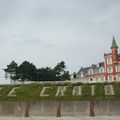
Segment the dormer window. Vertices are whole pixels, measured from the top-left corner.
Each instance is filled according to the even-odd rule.
[[[93,69],[90,69],[89,71],[89,75],[92,75],[93,73]]]
[[[80,73],[80,74],[81,79],[82,78],[84,77],[83,72]]]
[[[100,73],[104,73],[105,71],[105,70],[102,66],[99,70]]]

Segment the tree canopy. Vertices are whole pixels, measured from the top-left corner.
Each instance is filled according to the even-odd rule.
[[[10,78],[12,80],[10,81],[18,79],[16,78],[16,74],[18,67],[17,63],[14,61],[13,61],[11,62],[9,63],[11,64],[7,65],[7,68],[3,69],[5,72],[5,76],[6,78]]]
[[[21,81],[19,82],[28,81],[56,81],[69,80],[70,78],[69,71],[66,71],[66,66],[64,61],[59,62],[61,63],[57,63],[57,65],[53,68],[48,67],[42,68],[38,68],[38,70],[34,64],[27,61],[23,61],[19,66],[15,61],[13,61],[9,63],[5,69],[3,69],[5,73],[7,78],[11,79],[11,81]]]

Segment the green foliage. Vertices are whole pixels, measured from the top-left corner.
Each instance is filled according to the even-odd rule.
[[[70,80],[70,76],[69,71],[64,71],[64,74],[62,76],[62,80]]]
[[[70,78],[69,79],[70,75],[69,77],[69,73],[70,72],[66,71],[65,72],[66,66],[64,61],[62,61],[56,65],[53,70],[56,74],[56,79],[61,81],[62,80],[69,80]]]
[[[18,66],[16,62],[14,61],[12,61],[8,66],[7,64],[7,68],[3,69],[5,72],[5,77],[11,79],[12,80],[16,80],[17,79],[16,72],[18,68]]]
[[[55,73],[51,68],[47,67],[46,68],[42,68],[37,70],[37,74],[38,72],[37,77],[37,81],[43,80],[46,81],[52,81],[56,80],[56,76]]]
[[[34,64],[27,62],[29,61],[24,61],[18,68],[16,72],[18,77],[20,81],[31,81],[37,78],[35,78],[36,76],[36,69],[35,65],[32,65]]]
[[[16,62],[12,61],[8,66],[7,64],[7,68],[3,69],[8,76],[6,77],[12,80],[16,80],[21,82],[26,81],[52,81],[69,80],[70,78],[69,71],[67,71],[65,70],[66,66],[65,67],[65,62],[62,61],[56,65],[53,69],[49,67],[43,68],[39,68],[38,70],[34,64],[27,61],[22,62],[19,66],[18,66]]]

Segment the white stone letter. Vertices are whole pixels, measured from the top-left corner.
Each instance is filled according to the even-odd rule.
[[[112,85],[105,85],[105,95],[115,95],[114,90]]]
[[[63,96],[64,96],[64,92],[66,91],[66,86],[59,86],[56,93],[56,96],[60,96],[58,95]]]
[[[16,89],[19,89],[19,87],[15,87],[9,92],[8,96],[11,97],[15,97],[16,95]]]
[[[81,86],[74,86],[72,93],[73,96],[77,95],[81,95]]]
[[[46,94],[45,95],[45,90],[51,88],[49,87],[43,87],[43,88],[40,94],[41,97],[48,96],[50,95]]]
[[[94,85],[90,86],[91,88],[91,95],[94,96],[95,94],[95,86]]]

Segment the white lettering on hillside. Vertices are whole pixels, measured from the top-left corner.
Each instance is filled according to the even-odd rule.
[[[112,85],[106,85],[104,86],[105,90],[105,95],[115,95],[114,90]]]
[[[53,90],[51,86],[44,86],[40,92],[40,97],[46,97],[50,96],[50,92],[53,92],[51,91],[50,90],[50,89]],[[105,92],[104,95],[115,95],[115,91],[114,90],[113,85],[104,85],[104,88],[103,88]],[[78,86],[80,85],[77,85],[73,87],[72,91],[70,91],[74,97],[76,95],[77,96],[82,95],[82,85]],[[67,86],[57,86],[57,89],[55,94],[53,94],[57,97],[58,96],[64,96],[65,94],[65,92],[67,88]],[[11,89],[7,95],[9,97],[14,97],[18,94],[15,93],[17,93],[17,89],[20,89],[20,87],[13,87],[15,88],[11,88]],[[97,86],[93,85],[89,86],[89,84],[87,90],[90,86],[91,89],[90,90],[92,96],[96,95],[95,94],[95,87]],[[0,87],[0,94],[1,92],[0,96],[2,96],[2,89],[4,89],[4,87]]]
[[[64,92],[66,91],[66,86],[59,86],[56,93],[56,96],[64,96]]]
[[[43,87],[42,92],[41,90],[40,96],[43,97],[50,96],[47,94],[45,94],[46,89],[50,89],[50,87]]]
[[[73,96],[77,95],[81,95],[81,86],[74,86],[72,93]]]
[[[95,86],[94,85],[90,86],[91,88],[91,95],[94,96],[95,94]]]
[[[16,97],[16,89],[19,89],[19,87],[15,87],[9,92],[8,96],[11,97]]]

